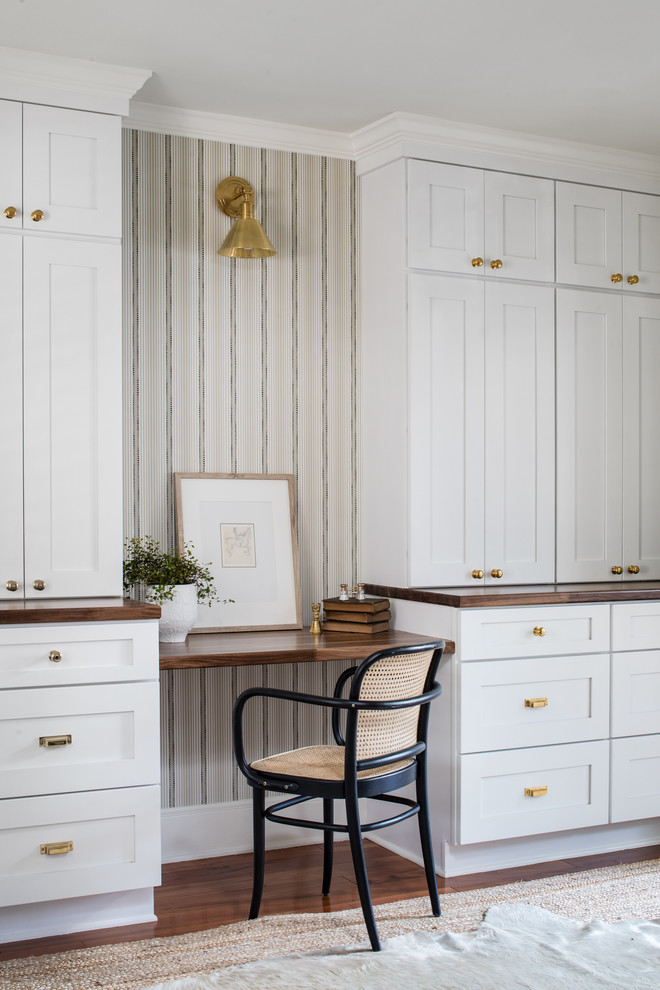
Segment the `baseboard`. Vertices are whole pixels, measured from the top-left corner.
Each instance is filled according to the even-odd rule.
[[[23,940],[153,922],[157,920],[154,911],[153,887],[133,890],[11,906],[0,908],[0,942],[19,941]]]

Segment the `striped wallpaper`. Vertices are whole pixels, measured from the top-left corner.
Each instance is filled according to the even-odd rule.
[[[175,545],[172,472],[292,473],[295,478],[304,624],[311,623],[311,602],[338,593],[339,583],[360,580],[357,551],[358,485],[357,207],[354,163],[348,161],[126,129],[123,148],[124,210],[124,535],[152,535],[164,545]],[[173,671],[161,677],[163,796],[164,806],[177,807],[242,799],[248,792],[232,766],[230,722],[233,698],[248,685],[260,682],[318,692],[332,686],[341,665],[305,664],[257,668]],[[215,185],[229,174],[244,178],[255,188],[257,214],[278,254],[262,261],[223,258],[217,253],[231,222],[215,205]],[[315,711],[307,722],[263,709],[250,727],[253,753],[326,739],[327,729]],[[218,590],[231,598],[230,586]]]

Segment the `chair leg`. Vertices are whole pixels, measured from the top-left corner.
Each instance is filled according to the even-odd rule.
[[[334,834],[332,830],[326,829],[324,832],[324,856],[322,890],[322,895],[327,896],[330,890],[333,866],[333,842]],[[331,825],[334,821],[333,799],[323,799],[323,808],[324,824]]]
[[[424,866],[433,916],[440,916],[441,914],[432,847],[426,773],[421,771],[416,783],[417,799],[420,809],[418,815],[418,823]]]
[[[362,840],[357,795],[346,794],[346,805],[347,823],[354,870],[363,914],[371,945],[373,951],[379,951],[381,947],[377,931],[371,900]]]
[[[249,919],[254,919],[258,916],[263,890],[265,866],[265,820],[264,816],[265,806],[265,791],[253,787],[253,885],[252,898],[249,913]]]

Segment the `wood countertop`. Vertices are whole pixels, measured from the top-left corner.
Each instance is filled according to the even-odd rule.
[[[43,623],[126,621],[149,619],[158,619],[160,615],[160,605],[121,598],[95,598],[93,599],[72,599],[28,600],[13,601],[3,600],[0,604],[0,624],[20,624]]]
[[[551,604],[564,604],[598,602],[626,602],[650,600],[660,600],[660,582],[631,581],[627,582],[511,586],[445,587],[403,588],[365,583],[365,591],[370,595],[463,608]]]

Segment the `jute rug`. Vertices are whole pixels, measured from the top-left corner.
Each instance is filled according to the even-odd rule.
[[[342,912],[266,917],[203,932],[110,945],[0,963],[0,988],[11,990],[137,990],[170,980],[211,973],[231,966],[275,956],[367,943],[360,909]],[[478,929],[489,907],[504,903],[535,905],[557,915],[585,922],[594,919],[609,923],[631,919],[660,919],[660,859],[465,892],[445,894],[441,897],[442,918],[431,917],[427,898],[402,901],[374,908],[381,940],[416,932],[466,932]]]

